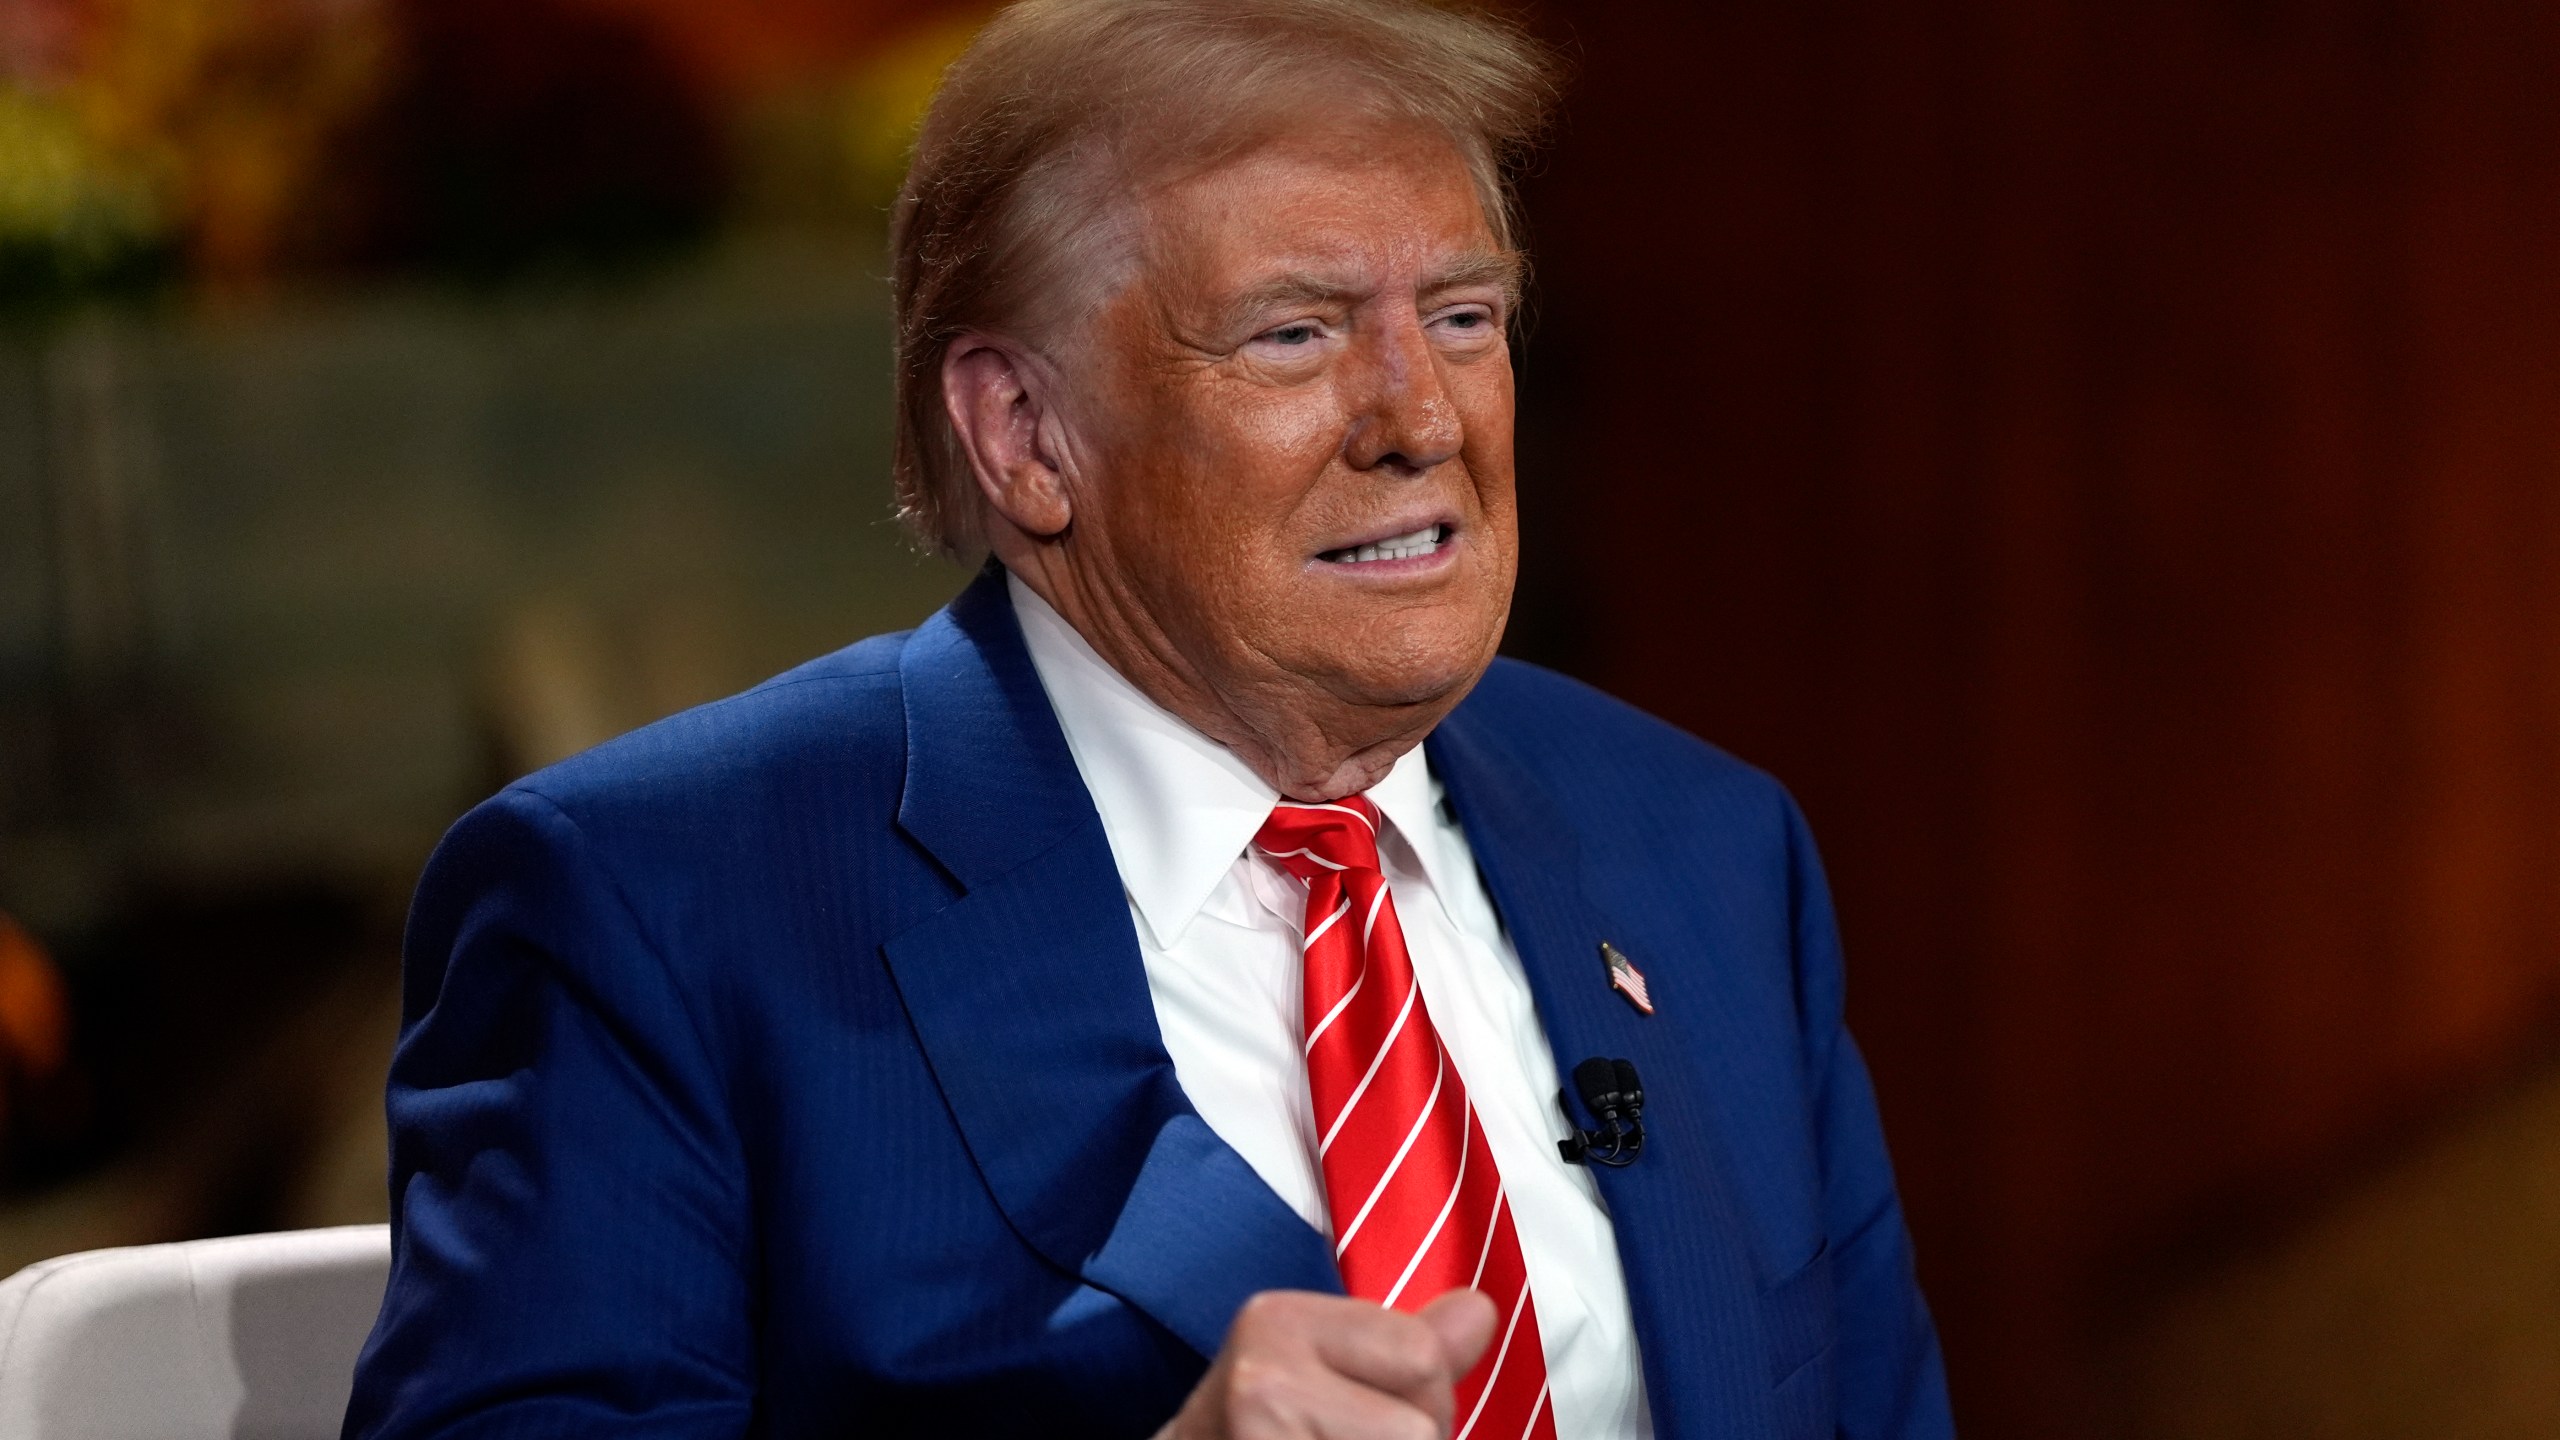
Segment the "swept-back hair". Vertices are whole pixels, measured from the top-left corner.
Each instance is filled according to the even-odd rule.
[[[1287,127],[1293,116],[1351,106],[1384,122],[1419,122],[1445,131],[1468,167],[1495,239],[1510,249],[1517,229],[1508,177],[1545,122],[1557,90],[1556,65],[1547,49],[1502,20],[1413,0],[1023,0],[998,13],[946,73],[922,126],[892,218],[897,393],[893,472],[902,514],[921,542],[961,557],[983,548],[982,512],[970,468],[945,411],[941,372],[949,343],[972,330],[1030,338],[1099,297],[1128,225],[1126,201],[1135,187],[1221,158]]]

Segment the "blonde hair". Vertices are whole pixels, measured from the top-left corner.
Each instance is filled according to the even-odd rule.
[[[975,483],[944,408],[940,370],[951,340],[971,330],[1023,334],[1063,318],[1061,308],[1091,294],[1096,245],[1114,235],[1111,208],[1137,180],[1186,164],[1203,165],[1269,134],[1309,100],[1352,94],[1382,120],[1420,122],[1447,132],[1468,168],[1497,242],[1511,249],[1517,228],[1508,177],[1546,120],[1557,86],[1556,64],[1545,48],[1503,21],[1411,0],[1023,0],[998,13],[946,73],[922,126],[892,218],[897,389],[893,473],[902,515],[920,541],[951,555],[968,555],[985,543]]]

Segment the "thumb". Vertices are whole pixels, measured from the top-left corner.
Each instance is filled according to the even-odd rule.
[[[1417,1313],[1417,1317],[1431,1328],[1449,1359],[1452,1377],[1465,1375],[1476,1364],[1492,1338],[1497,1318],[1495,1303],[1480,1291],[1469,1289],[1446,1292]]]

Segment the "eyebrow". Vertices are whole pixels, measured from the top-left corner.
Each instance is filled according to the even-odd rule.
[[[1460,257],[1426,281],[1421,293],[1428,295],[1481,285],[1491,285],[1500,288],[1507,304],[1516,304],[1520,296],[1526,267],[1523,255],[1517,249],[1495,252],[1478,251]]]
[[[1293,305],[1356,302],[1364,292],[1309,272],[1295,272],[1265,280],[1242,291],[1222,307],[1223,329],[1230,332],[1248,327],[1269,310]],[[1427,297],[1458,289],[1489,285],[1499,288],[1507,306],[1518,302],[1525,265],[1519,251],[1474,252],[1458,257],[1425,278],[1418,293]]]

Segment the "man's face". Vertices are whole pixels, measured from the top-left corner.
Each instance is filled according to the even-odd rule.
[[[1173,652],[1156,658],[1243,711],[1311,687],[1351,707],[1427,705],[1464,692],[1492,659],[1506,618],[1516,567],[1512,375],[1506,342],[1518,266],[1497,247],[1457,149],[1435,131],[1351,123],[1293,134],[1153,192],[1143,201],[1135,275],[1102,308],[1080,357],[1092,382],[1074,521],[1085,563],[1078,584],[1116,589],[1109,608],[1142,610]]]

